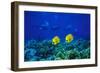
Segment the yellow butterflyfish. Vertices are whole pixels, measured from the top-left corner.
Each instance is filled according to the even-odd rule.
[[[65,39],[67,43],[70,43],[74,38],[72,34],[67,34],[69,35],[66,35]]]
[[[56,36],[52,39],[52,43],[55,45],[58,45],[56,44],[60,43],[60,38],[57,36]]]

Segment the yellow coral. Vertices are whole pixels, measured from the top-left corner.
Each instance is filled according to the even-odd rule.
[[[70,43],[73,39],[74,38],[72,34],[67,34],[69,35],[66,35],[65,39],[67,43]]]
[[[57,36],[56,36],[52,39],[52,43],[55,45],[56,45],[60,42],[60,38]]]

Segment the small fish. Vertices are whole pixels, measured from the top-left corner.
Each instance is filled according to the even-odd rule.
[[[50,29],[54,30],[58,30],[59,28],[59,26],[55,26],[57,25],[51,27],[53,28]]]
[[[55,45],[58,45],[56,44],[60,43],[60,38],[57,36],[56,36],[52,39],[52,43]]]
[[[78,29],[74,29],[75,32],[78,32]]]
[[[72,29],[72,27],[73,26],[69,25],[66,27],[64,28],[66,29],[69,30],[67,29]]]
[[[73,42],[72,41],[74,38],[72,34],[67,34],[69,35],[66,35],[65,39],[67,43]]]
[[[43,30],[48,30],[49,28],[49,22],[45,21],[45,23],[39,26],[41,27],[38,29]]]

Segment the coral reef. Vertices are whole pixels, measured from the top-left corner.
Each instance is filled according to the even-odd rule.
[[[82,59],[90,58],[90,48],[88,48],[86,49],[81,51],[80,54]]]
[[[75,40],[72,42],[71,43],[61,42],[55,45],[53,44],[51,40],[45,40],[41,41],[31,40],[27,43],[25,43],[24,54],[24,61],[40,61],[55,60],[64,60],[79,59],[86,59],[90,58],[90,42],[88,40],[84,40],[80,39],[79,40]]]
[[[81,58],[80,53],[78,50],[74,49],[72,50],[70,50],[66,52],[67,56],[65,57],[68,59],[80,59]]]

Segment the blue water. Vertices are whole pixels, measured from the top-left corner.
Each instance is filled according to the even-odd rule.
[[[46,12],[32,11],[24,11],[24,41],[25,39],[24,48],[24,61],[36,61],[53,60],[58,60],[79,59],[89,59],[90,57],[90,24],[90,14],[70,13],[51,12]],[[72,34],[74,38],[73,41],[72,41],[69,43],[65,41],[65,36],[69,34]],[[53,44],[51,40],[52,40],[53,36],[54,37],[57,36],[60,38],[60,42],[56,45]]]
[[[90,14],[71,13],[67,13],[53,12],[47,12],[31,11],[24,11],[24,37],[25,43],[28,41],[33,39],[41,41],[42,40],[46,40],[46,39],[50,40],[55,36],[59,36],[62,42],[63,41],[65,40],[65,36],[68,34],[72,34],[74,36],[74,40],[77,39],[81,39],[79,38],[86,40],[90,40]]]

